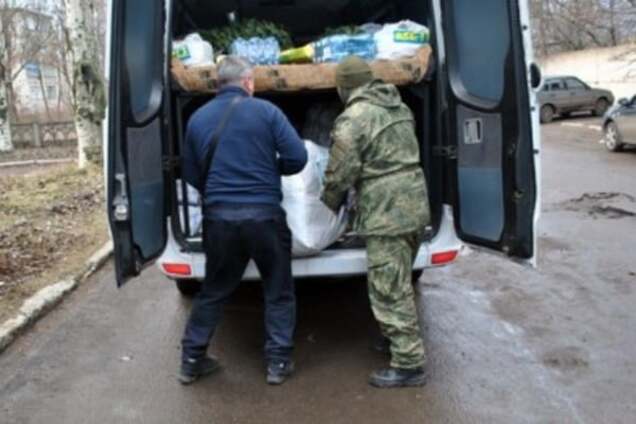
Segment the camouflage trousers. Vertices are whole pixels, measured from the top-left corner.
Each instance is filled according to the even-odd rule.
[[[375,317],[379,324],[383,335],[391,341],[391,367],[410,369],[423,366],[426,360],[426,354],[421,337],[415,301],[415,296],[412,280],[412,272],[414,260],[420,246],[421,238],[418,233],[401,236],[367,236],[368,276],[368,289],[371,306]]]

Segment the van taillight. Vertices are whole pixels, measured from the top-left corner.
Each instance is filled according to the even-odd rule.
[[[187,264],[165,263],[161,265],[167,274],[183,276],[190,276],[192,273],[191,266]]]
[[[455,250],[449,251],[437,253],[433,253],[431,261],[432,265],[440,265],[447,264],[454,261],[457,257],[459,252],[460,251]]]

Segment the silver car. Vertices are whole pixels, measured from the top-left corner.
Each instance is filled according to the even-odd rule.
[[[541,106],[540,115],[542,123],[550,123],[557,115],[568,117],[572,112],[587,111],[591,112],[596,116],[603,116],[609,108],[614,102],[614,96],[612,92],[608,90],[592,88],[576,77],[571,76],[545,77],[544,85],[538,95],[538,101]]]
[[[626,98],[620,99],[616,106],[609,110],[604,119],[603,125],[605,136],[605,145],[607,149],[614,152],[619,151],[626,145],[636,145],[636,95],[630,100]]]

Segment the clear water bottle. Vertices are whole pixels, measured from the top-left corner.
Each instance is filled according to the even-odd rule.
[[[280,50],[277,40],[273,37],[268,37],[263,40],[264,52],[264,63],[262,64],[269,65],[275,65],[278,61],[278,57]]]
[[[246,52],[244,46],[245,42],[246,41],[241,38],[236,38],[232,43],[230,49],[230,53],[233,55],[241,57],[245,57]]]
[[[263,65],[271,65],[272,55],[272,47],[271,40],[268,36],[268,38],[264,38],[262,41],[263,49]]]
[[[271,50],[270,51],[270,64],[274,65],[279,63],[279,58],[281,50],[280,45],[277,39],[273,37],[270,37]]]
[[[253,65],[258,65],[258,48],[255,41],[255,38],[251,38],[247,40],[247,49],[248,51],[247,56],[250,61]]]
[[[256,54],[256,63],[260,65],[266,64],[267,58],[267,48],[265,40],[262,38],[255,38],[254,41],[255,48]]]

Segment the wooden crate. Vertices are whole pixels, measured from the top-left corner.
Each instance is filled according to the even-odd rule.
[[[335,76],[336,64],[330,63],[326,64],[305,64],[260,66],[254,67],[255,79],[255,91],[260,92],[287,92],[328,89],[335,88]],[[428,45],[418,50],[416,55],[395,60],[375,60],[370,63],[375,77],[396,85],[406,85],[420,82],[427,74],[432,50]],[[179,60],[175,59],[172,62],[172,75],[181,88],[190,92],[213,93],[218,90],[218,80],[215,66],[207,66],[186,68]]]

